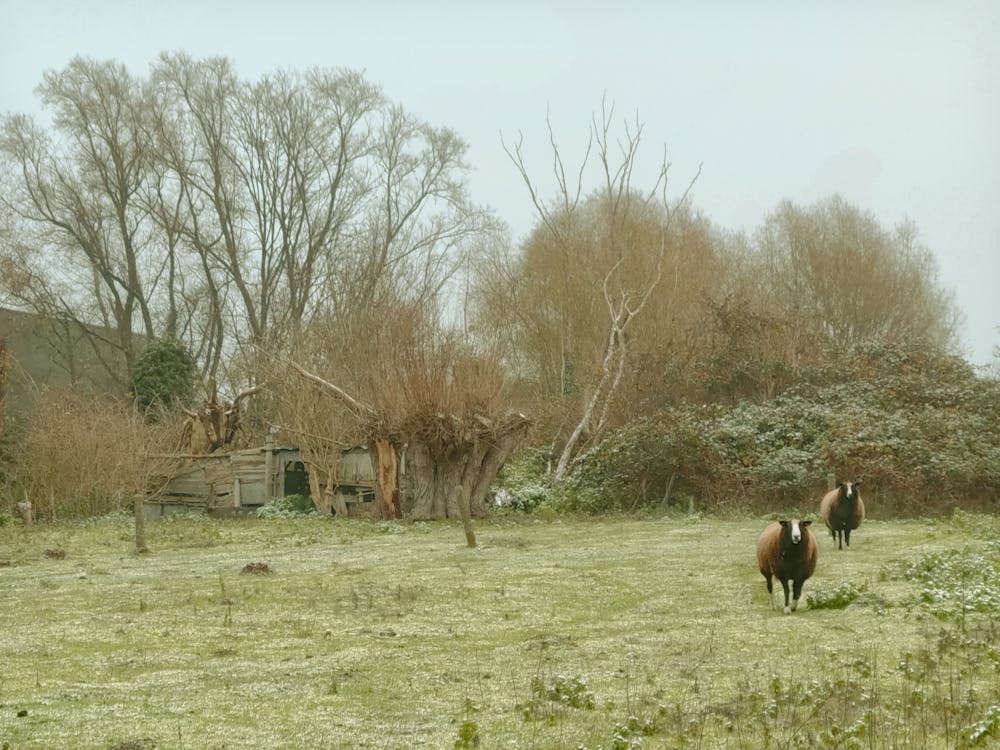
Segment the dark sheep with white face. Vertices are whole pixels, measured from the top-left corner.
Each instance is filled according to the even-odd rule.
[[[757,542],[757,557],[759,570],[765,578],[768,592],[773,608],[772,578],[776,578],[781,582],[784,592],[784,612],[789,613],[797,609],[804,582],[814,573],[818,555],[818,548],[814,537],[808,528],[812,522],[808,520],[791,519],[773,522],[764,529]],[[792,584],[790,601],[789,580]]]
[[[821,500],[820,511],[826,525],[830,531],[831,537],[838,543],[838,549],[843,549],[845,544],[849,549],[851,533],[860,526],[865,517],[865,507],[858,489],[860,481],[845,480],[839,483],[837,487],[826,494]]]

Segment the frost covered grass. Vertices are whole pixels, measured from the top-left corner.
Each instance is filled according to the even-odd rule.
[[[478,525],[479,549],[466,548],[460,527],[450,524],[337,522],[322,518],[223,520],[183,517],[149,524],[150,555],[131,554],[132,527],[124,517],[71,525],[0,525],[0,747],[20,748],[366,748],[776,748],[785,747],[946,748],[979,746],[1000,732],[1000,658],[998,654],[1000,525],[993,517],[960,515],[947,520],[866,521],[850,550],[839,553],[821,532],[818,570],[803,590],[825,604],[789,615],[769,607],[764,581],[755,568],[754,545],[767,520],[669,516],[655,520],[498,519]]]

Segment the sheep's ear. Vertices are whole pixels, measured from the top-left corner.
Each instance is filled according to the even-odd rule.
[[[801,520],[799,524],[802,527],[807,527],[811,525],[813,521],[809,520]]]
[[[782,525],[780,526],[786,527],[791,523],[787,520],[779,520],[778,523]]]
[[[859,479],[854,482],[855,487],[860,486],[862,485],[863,481]]]

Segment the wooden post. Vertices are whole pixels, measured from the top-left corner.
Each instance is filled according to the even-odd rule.
[[[233,491],[233,507],[241,507],[241,486],[240,477],[234,478]]]
[[[135,550],[137,554],[145,554],[149,552],[146,540],[145,498],[138,493],[133,499],[133,509],[135,529]]]
[[[264,478],[264,502],[267,503],[273,498],[274,492],[274,444],[273,437],[268,435],[264,448],[265,455]]]

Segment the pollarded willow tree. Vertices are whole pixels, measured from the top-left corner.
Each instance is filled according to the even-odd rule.
[[[486,514],[488,490],[500,469],[525,435],[530,421],[512,406],[499,355],[493,351],[476,351],[456,332],[445,330],[422,306],[413,304],[356,315],[349,336],[335,326],[316,328],[288,365],[301,379],[273,378],[276,411],[281,417],[283,430],[304,449],[317,485],[313,491],[320,511],[331,512],[339,455],[344,448],[359,444],[368,446],[375,470],[377,514],[383,518],[399,517],[405,512],[416,519],[461,518],[469,546],[477,545],[472,518]],[[406,461],[406,487],[400,487],[401,462]]]
[[[581,454],[601,439],[611,424],[611,416],[627,377],[632,336],[655,307],[661,314],[687,290],[698,286],[682,276],[681,246],[672,235],[676,218],[683,213],[697,173],[677,200],[670,200],[667,195],[669,163],[661,156],[651,187],[641,191],[632,180],[637,169],[644,126],[637,120],[624,122],[624,134],[618,137],[613,129],[614,107],[605,104],[592,121],[590,140],[572,183],[549,122],[549,132],[556,185],[553,198],[546,199],[530,173],[523,147],[523,136],[505,149],[524,181],[537,214],[538,226],[510,272],[510,293],[534,303],[518,306],[517,320],[508,320],[521,343],[534,339],[538,358],[527,366],[560,383],[558,397],[567,408],[554,474],[557,479],[566,475]],[[599,187],[585,194],[584,181],[592,160],[596,158]],[[532,282],[541,276],[546,283],[537,285]],[[549,346],[536,345],[545,338]]]

